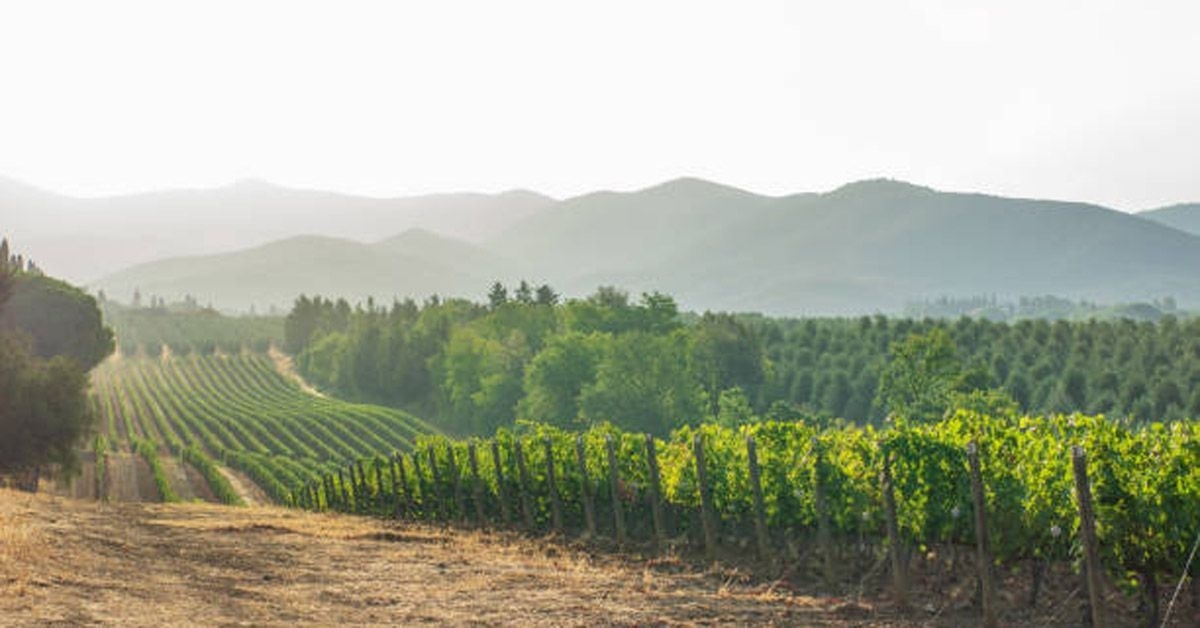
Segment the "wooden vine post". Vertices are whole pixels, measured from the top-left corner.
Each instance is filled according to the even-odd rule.
[[[413,517],[415,506],[415,498],[408,481],[404,455],[398,452],[395,454],[395,466],[398,476],[404,510],[403,513],[405,517]]]
[[[468,515],[466,510],[465,497],[462,485],[461,473],[454,452],[454,447],[452,443],[447,446],[447,453],[448,465],[450,470],[453,493],[454,504],[456,511],[456,517],[462,521],[466,521]]]
[[[472,476],[472,500],[474,504],[475,516],[477,525],[482,526],[485,524],[485,515],[483,499],[483,488],[479,468],[475,441],[473,440],[468,443],[468,456],[470,469]]]
[[[766,523],[764,497],[761,482],[761,472],[758,460],[756,440],[752,435],[747,435],[746,441],[749,471],[754,504],[755,527],[758,555],[760,560],[767,560],[771,558],[769,539]]]
[[[443,487],[438,468],[435,449],[432,444],[428,446],[427,452],[432,484],[431,492],[431,511],[435,517],[440,519],[445,518],[444,511]]]
[[[577,435],[575,441],[576,455],[580,480],[580,492],[585,518],[586,532],[586,538],[595,538],[596,534],[595,508],[593,500],[592,489],[588,472],[585,445],[582,435]]]
[[[399,457],[398,452],[393,452],[388,466],[392,489],[392,501],[393,505],[392,514],[393,518],[400,518],[402,511],[402,497],[397,470],[397,464]]]
[[[380,513],[384,512],[385,500],[385,495],[383,489],[384,485],[382,475],[382,462],[378,457],[374,457],[373,463],[375,474],[376,486],[374,510]]]
[[[1084,552],[1085,574],[1089,597],[1089,610],[1092,628],[1104,628],[1106,624],[1103,608],[1103,597],[1100,560],[1090,485],[1087,472],[1087,460],[1085,451],[1079,446],[1073,446],[1071,450],[1076,493],[1080,518],[1080,538]]]
[[[620,491],[620,477],[614,442],[611,436],[606,436],[605,441],[610,483],[616,535],[618,543],[625,544],[627,540],[625,523]]]
[[[832,528],[825,486],[827,480],[825,467],[824,452],[818,438],[814,436],[811,440],[811,447],[814,458],[814,465],[812,474],[814,505],[816,510],[817,528],[817,543],[822,565],[822,573],[825,587],[833,587],[836,579],[834,573],[835,559],[833,555]]]
[[[412,459],[415,486],[419,497],[419,501],[418,505],[421,517],[426,518],[432,518],[432,500],[429,494],[428,484],[426,484],[418,452],[414,451],[411,455]]]
[[[886,533],[888,541],[892,568],[894,589],[897,605],[901,607],[907,606],[908,598],[908,581],[903,548],[899,533],[897,512],[891,466],[891,455],[885,451],[883,459],[883,466],[881,478],[886,519]]]
[[[977,558],[982,601],[983,623],[987,628],[995,628],[998,624],[995,589],[993,577],[992,562],[986,518],[986,497],[983,484],[977,444],[972,441],[966,447],[968,460],[972,497],[974,503]]]
[[[349,512],[351,505],[349,489],[347,487],[346,482],[341,469],[339,469],[337,474],[340,503],[340,510],[344,512]]]
[[[369,503],[369,493],[365,471],[363,465],[362,459],[358,459],[352,469],[357,471],[356,479],[354,479],[355,505],[355,512],[362,513],[367,512]]]
[[[654,536],[655,546],[661,549],[666,543],[666,529],[663,510],[663,505],[659,464],[658,464],[655,439],[650,433],[645,434],[647,462],[649,477],[649,500],[651,508],[654,528]]]
[[[563,530],[563,520],[562,507],[556,479],[553,445],[551,437],[545,437],[544,441],[548,490],[550,498],[553,532],[561,534]]]
[[[701,516],[706,556],[709,561],[714,561],[716,557],[717,533],[714,517],[713,506],[709,485],[704,453],[703,442],[700,434],[696,434],[693,439],[693,448],[696,467],[698,487],[701,505]]]
[[[500,509],[502,522],[506,524],[510,523],[511,519],[511,514],[507,494],[506,484],[499,443],[497,440],[491,440],[491,448],[497,485],[497,497]]]
[[[327,474],[322,479],[325,500],[324,501],[324,510],[329,510],[333,508],[334,502],[334,490],[333,486],[332,475]]]
[[[518,437],[514,442],[514,450],[516,462],[518,469],[518,488],[521,511],[525,529],[532,532],[535,528],[535,523],[531,505],[530,484],[521,442]]]

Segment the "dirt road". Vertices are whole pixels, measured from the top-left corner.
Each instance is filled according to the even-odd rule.
[[[310,514],[271,508],[234,508],[203,504],[101,503],[0,490],[0,625],[295,625],[393,625],[478,623],[512,625],[839,625],[862,624],[863,617],[843,618],[829,600],[774,595],[728,582],[719,574],[694,573],[667,562],[654,566],[615,559],[593,558],[556,546],[517,538],[415,526],[395,526],[368,519]]]

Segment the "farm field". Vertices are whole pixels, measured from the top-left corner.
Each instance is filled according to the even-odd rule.
[[[189,501],[196,499],[233,503],[284,502],[295,486],[359,457],[409,449],[417,436],[435,431],[418,418],[397,410],[322,397],[288,374],[280,356],[261,353],[172,355],[168,350],[158,357],[115,355],[92,372],[92,397],[100,436],[83,462],[84,472],[67,491],[74,496],[129,501]]]

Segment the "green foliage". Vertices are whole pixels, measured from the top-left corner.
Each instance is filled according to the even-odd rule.
[[[1200,520],[1200,438],[1195,421],[1137,426],[1095,415],[995,416],[958,408],[938,422],[904,424],[880,433],[871,427],[844,426],[820,428],[805,422],[761,422],[732,427],[714,424],[680,428],[664,439],[655,439],[663,500],[678,514],[675,533],[684,532],[698,520],[687,515],[699,506],[699,490],[692,445],[696,437],[703,443],[715,515],[724,534],[746,537],[752,533],[753,495],[748,467],[747,438],[756,439],[768,530],[796,537],[814,533],[822,513],[836,539],[883,542],[885,517],[879,476],[888,459],[896,493],[899,530],[907,545],[974,542],[974,518],[966,455],[967,443],[977,443],[994,556],[1002,562],[1036,559],[1066,560],[1077,556],[1078,523],[1069,450],[1079,444],[1087,452],[1103,562],[1118,580],[1130,571],[1173,575],[1195,539],[1195,522]],[[582,528],[581,487],[586,486],[594,500],[602,534],[612,535],[611,495],[618,494],[634,537],[648,538],[650,478],[645,436],[603,424],[575,433],[546,425],[525,423],[496,432],[492,441],[475,442],[486,515],[498,518],[500,494],[505,495],[512,513],[520,510],[519,490],[526,491],[536,529],[546,529],[552,522],[548,466],[552,464],[567,528]],[[395,513],[395,495],[415,496],[409,516],[446,520],[474,515],[469,490],[475,478],[467,461],[470,443],[437,436],[421,436],[412,457],[405,457],[408,485],[381,485],[368,473],[358,499],[380,513]],[[605,447],[611,439],[617,456],[619,485],[611,484]],[[320,505],[349,509],[332,496],[322,495]],[[583,442],[585,465],[581,470],[576,453],[576,438]],[[502,477],[496,474],[491,442],[499,450]],[[524,482],[517,463],[518,444],[525,469]],[[824,511],[819,510],[817,492],[823,493]]]
[[[933,421],[939,419],[949,406],[952,394],[959,387],[962,375],[962,368],[957,356],[955,346],[948,333],[941,329],[935,329],[924,335],[914,334],[902,341],[893,344],[889,351],[889,360],[881,375],[879,391],[879,402],[891,413],[897,417],[918,421]]]
[[[59,280],[42,275],[25,273],[16,275],[13,281],[11,298],[0,313],[0,331],[25,333],[32,338],[32,349],[35,356],[45,359],[60,356],[74,359],[83,371],[90,370],[114,350],[113,332],[103,325],[95,299],[77,288]]]
[[[227,479],[220,471],[212,460],[199,445],[194,444],[181,450],[181,456],[182,460],[197,470],[203,477],[215,496],[221,503],[238,506],[245,506],[244,502],[234,489]]]
[[[143,458],[151,470],[152,476],[163,502],[176,502],[180,501],[170,484],[159,458],[159,445],[153,441],[136,438],[133,442],[136,453]]]
[[[127,307],[110,300],[101,302],[105,322],[112,327],[122,354],[131,355],[143,352],[149,355],[158,355],[162,346],[168,346],[176,353],[196,352],[209,355],[218,349],[226,353],[236,353],[243,350],[266,351],[271,344],[282,345],[284,341],[284,319],[279,316],[226,316],[208,308],[159,305],[154,307]]]
[[[124,357],[101,364],[94,373],[95,404],[102,418],[100,424],[113,442],[136,439],[159,442],[198,468],[221,500],[232,503],[233,491],[212,465],[215,458],[244,472],[276,499],[287,500],[293,488],[349,461],[376,451],[408,450],[416,436],[435,429],[414,416],[392,409],[313,396],[279,373],[270,358],[259,353],[224,356]]]

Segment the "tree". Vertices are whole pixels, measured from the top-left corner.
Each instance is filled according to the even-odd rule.
[[[535,297],[537,305],[550,306],[557,305],[560,297],[549,285],[544,284],[537,288]]]
[[[47,323],[67,322],[74,325],[100,319],[95,301],[77,289],[38,274],[22,276],[21,267],[8,262],[7,255],[0,262],[0,317],[8,322],[0,331],[0,473],[31,472],[34,480],[27,485],[36,490],[37,469],[48,464],[58,464],[66,473],[77,469],[76,445],[90,429],[92,421],[86,398],[87,377],[84,365],[89,367],[113,349],[111,331],[101,327],[108,335],[98,334],[89,328],[78,330],[58,328],[57,333],[74,337],[83,344],[75,355],[48,355],[46,360],[35,355],[31,345],[38,339],[14,324],[26,319],[14,315],[14,302],[23,307],[18,298],[23,286],[53,288],[58,299],[51,301],[64,312],[41,312],[51,318]],[[53,345],[43,342],[40,349],[49,350]]]
[[[889,360],[882,372],[878,396],[880,405],[895,417],[918,421],[932,421],[940,419],[949,405],[951,393],[958,389],[962,367],[953,341],[944,329],[936,328],[925,334],[912,334],[902,341],[893,343],[889,352]]]
[[[492,286],[488,294],[489,305],[492,310],[496,309],[508,302],[508,292],[504,285],[497,280]]]
[[[642,331],[613,336],[598,367],[596,381],[582,390],[580,404],[582,417],[589,423],[608,421],[628,430],[645,431],[664,436],[674,428],[699,419],[703,405],[703,394],[688,366],[689,345],[686,333],[678,330],[670,334],[655,336]]]
[[[599,334],[586,335],[578,332],[570,332],[552,338],[532,360],[526,369],[524,380],[524,396],[518,407],[518,416],[565,427],[574,426],[580,414],[580,397],[585,387],[595,381],[597,367],[602,357],[605,344],[610,338]]]

